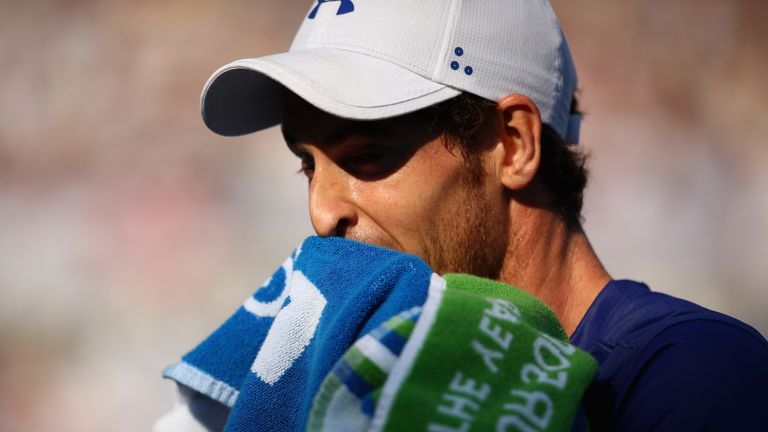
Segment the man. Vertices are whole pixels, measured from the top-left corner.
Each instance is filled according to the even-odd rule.
[[[764,390],[768,384],[768,344],[754,329],[734,319],[669,296],[650,292],[644,284],[613,279],[601,264],[582,229],[580,211],[586,179],[585,159],[577,145],[580,118],[575,97],[577,81],[568,47],[553,11],[545,0],[423,1],[317,1],[311,8],[288,53],[235,62],[216,71],[205,87],[202,104],[205,123],[221,135],[242,135],[280,123],[288,146],[301,160],[301,168],[308,178],[310,216],[314,228],[321,237],[341,237],[420,256],[437,273],[466,273],[496,280],[525,289],[550,307],[573,342],[599,360],[600,372],[583,401],[594,430],[753,429],[761,427],[760,407],[767,401]]]

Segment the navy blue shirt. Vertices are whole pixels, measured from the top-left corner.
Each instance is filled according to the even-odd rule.
[[[768,430],[768,342],[753,328],[731,317],[707,309],[690,302],[650,291],[645,284],[625,280],[610,281],[590,307],[571,338],[572,343],[592,354],[600,365],[599,375],[585,394],[584,405],[593,431],[615,430],[628,431]]]

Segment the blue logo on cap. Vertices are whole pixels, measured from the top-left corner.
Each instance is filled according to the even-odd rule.
[[[308,17],[308,19],[314,19],[321,5],[325,3],[332,2],[340,2],[340,5],[337,11],[336,15],[340,15],[349,13],[354,11],[354,5],[352,0],[316,0],[318,1],[317,5],[313,8]]]

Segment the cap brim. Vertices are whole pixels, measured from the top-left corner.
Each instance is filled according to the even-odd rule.
[[[225,136],[241,135],[257,131],[280,123],[282,119],[281,96],[281,84],[317,108],[340,117],[359,120],[383,119],[409,113],[446,100],[460,94],[459,90],[434,82],[395,64],[363,54],[344,50],[325,48],[295,51],[254,59],[238,60],[219,69],[210,77],[203,90],[201,105],[204,121],[211,130]]]

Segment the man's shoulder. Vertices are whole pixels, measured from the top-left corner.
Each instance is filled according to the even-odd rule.
[[[573,343],[592,353],[602,365],[621,352],[630,352],[635,355],[653,348],[658,348],[685,340],[689,343],[707,340],[711,343],[727,343],[730,338],[749,340],[756,346],[767,346],[764,338],[752,327],[730,316],[703,307],[692,302],[661,293],[651,291],[645,284],[627,280],[616,280],[610,282],[603,290],[583,318],[572,338]]]
[[[768,385],[768,343],[755,329],[736,319],[681,299],[651,291],[645,285],[629,281],[613,281],[597,299],[571,340],[594,355],[600,363],[599,375],[587,394],[587,411],[611,413],[608,417],[600,416],[596,430],[619,428],[623,430],[664,429],[675,426],[706,425],[734,426],[735,411],[741,412],[739,419],[747,425],[755,418],[744,409],[760,400],[758,390]],[[712,419],[707,409],[721,417]]]
[[[753,328],[745,323],[727,315],[673,297],[660,295],[650,295],[632,308],[624,308],[625,333],[611,333],[610,337],[602,339],[601,348],[606,349],[601,364],[600,379],[613,381],[611,386],[616,394],[637,398],[645,383],[666,383],[657,390],[662,390],[672,383],[679,390],[692,391],[707,382],[706,388],[700,387],[709,401],[728,393],[725,389],[743,386],[750,377],[759,378],[764,385],[768,385],[768,341]],[[640,311],[640,317],[631,315],[631,310]],[[661,310],[646,311],[656,306]]]

